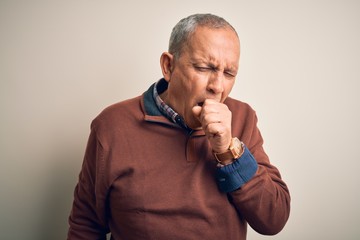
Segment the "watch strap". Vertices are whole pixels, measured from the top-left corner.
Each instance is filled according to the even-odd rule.
[[[221,153],[214,153],[216,160],[220,163],[224,162],[225,161],[230,159],[234,159],[234,157],[231,151],[229,150],[225,151],[227,152]]]
[[[222,153],[218,153],[214,152],[214,155],[219,164],[229,164],[231,163],[242,155],[244,150],[244,145],[239,139],[235,137],[236,138],[232,138],[230,145],[227,151]]]

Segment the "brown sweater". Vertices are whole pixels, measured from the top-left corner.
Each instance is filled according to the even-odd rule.
[[[260,234],[276,234],[283,228],[288,218],[290,209],[290,196],[286,185],[282,180],[279,172],[270,162],[262,147],[263,140],[256,125],[257,119],[254,111],[245,103],[229,98],[225,102],[233,114],[233,136],[242,140],[256,160],[258,167],[254,176],[238,189],[230,193],[224,193],[219,190],[215,176],[217,169],[215,160],[203,131],[195,131],[191,135],[161,115],[151,97],[152,87],[143,95],[108,107],[92,122],[90,135],[79,180],[75,190],[73,207],[69,219],[70,228],[68,234],[68,240],[81,239],[105,239],[106,233],[110,232],[113,240],[137,240],[200,239],[207,240],[231,239],[246,240],[247,223]]]

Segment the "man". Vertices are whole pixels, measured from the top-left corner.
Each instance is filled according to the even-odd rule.
[[[262,147],[263,141],[257,126],[257,117],[249,105],[228,96],[234,84],[239,65],[240,45],[237,34],[231,25],[222,18],[209,14],[196,14],[181,20],[173,29],[170,40],[169,51],[162,54],[160,60],[163,78],[152,86],[141,96],[109,106],[92,122],[90,135],[78,184],[75,190],[73,207],[69,220],[70,226],[67,239],[105,239],[105,235],[110,232],[112,239],[159,239],[246,239],[247,223],[259,233],[270,235],[278,233],[284,226],[288,218],[290,209],[290,196],[286,185],[282,180],[279,172],[270,162]]]

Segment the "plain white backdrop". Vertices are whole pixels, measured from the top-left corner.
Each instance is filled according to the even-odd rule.
[[[90,122],[103,108],[111,104],[140,94],[161,77],[159,58],[162,52],[167,50],[168,39],[172,28],[180,19],[194,13],[215,13],[227,19],[237,30],[241,39],[241,68],[231,96],[249,102],[257,112],[261,131],[265,140],[265,148],[273,164],[279,168],[290,189],[292,198],[292,212],[287,225],[281,233],[273,237],[261,236],[249,228],[249,239],[315,240],[320,239],[360,239],[360,205],[359,143],[360,127],[360,45],[360,2],[351,0],[325,1],[257,0],[251,1],[233,0],[170,1],[160,0],[153,1],[79,0],[51,1],[1,0],[0,5],[0,205],[0,240],[58,240],[66,238],[68,215],[71,207],[73,190],[76,184],[89,131]]]

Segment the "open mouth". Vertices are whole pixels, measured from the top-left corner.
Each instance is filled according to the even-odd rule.
[[[197,103],[198,106],[202,107],[204,103],[205,102],[201,102]]]

